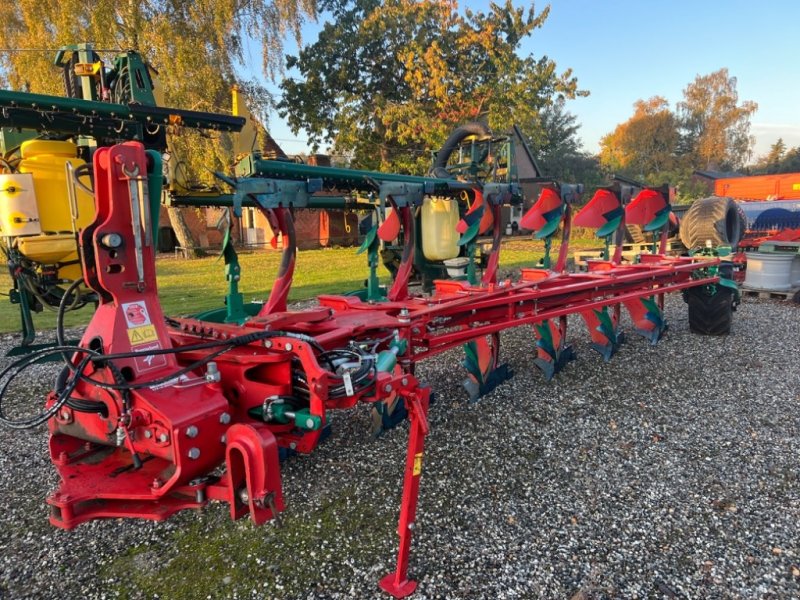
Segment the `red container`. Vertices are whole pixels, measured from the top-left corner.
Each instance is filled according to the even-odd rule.
[[[771,200],[800,199],[800,173],[786,173],[781,174],[719,179],[715,181],[715,195],[731,197],[737,200]]]

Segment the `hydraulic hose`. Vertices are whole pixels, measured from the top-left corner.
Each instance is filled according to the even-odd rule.
[[[446,167],[450,157],[454,151],[463,140],[470,136],[489,137],[491,133],[487,125],[479,122],[469,122],[455,129],[446,140],[436,156],[436,159],[432,168],[430,174],[438,178],[452,178],[451,174],[447,171]]]

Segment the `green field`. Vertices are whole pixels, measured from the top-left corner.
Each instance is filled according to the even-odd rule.
[[[226,286],[223,261],[216,256],[189,260],[162,255],[157,261],[159,295],[166,315],[184,315],[222,306]],[[290,301],[308,300],[320,294],[345,292],[363,287],[368,271],[365,255],[356,255],[355,247],[298,251],[293,287],[289,297]],[[246,301],[263,300],[267,297],[280,261],[280,252],[268,250],[240,253],[242,277],[240,288]],[[543,243],[527,239],[516,239],[505,243],[501,255],[501,271],[534,265],[542,256]],[[6,296],[0,296],[0,332],[19,332],[19,307],[9,303]],[[66,326],[86,324],[94,311],[92,306],[67,314]],[[34,317],[37,330],[53,329],[55,325],[55,313],[46,310]],[[10,276],[5,271],[0,277],[0,289],[4,295],[11,286]],[[594,240],[579,240],[572,244],[576,247],[598,246]],[[381,282],[389,283],[391,277],[384,268],[380,267]]]

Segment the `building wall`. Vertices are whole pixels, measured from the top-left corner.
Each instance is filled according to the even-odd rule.
[[[298,249],[310,249],[335,246],[354,246],[359,244],[358,223],[358,216],[354,211],[332,210],[313,210],[299,209],[294,211],[294,223]],[[242,228],[245,245],[273,247],[281,244],[281,240],[273,241],[274,235],[265,216],[259,211],[251,209],[251,213],[244,213],[242,221]]]
[[[217,229],[217,224],[224,213],[226,209],[218,208],[205,208],[201,209],[187,208],[180,209],[193,237],[201,248],[217,248],[221,247],[224,234],[224,230]],[[160,212],[160,229],[171,228],[167,207],[162,206]],[[232,234],[237,241],[240,234],[238,224],[234,222],[232,228]],[[168,248],[166,242],[159,244],[161,250],[168,252],[175,248]]]

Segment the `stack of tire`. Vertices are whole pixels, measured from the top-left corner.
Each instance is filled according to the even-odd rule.
[[[731,198],[714,196],[695,200],[681,221],[679,234],[682,243],[690,251],[727,246],[734,252],[745,233],[746,223],[743,213]],[[732,312],[735,308],[735,295],[730,288],[718,285],[693,287],[684,291],[684,298],[688,305],[689,325],[692,332],[705,335],[723,335],[729,333],[732,320]],[[719,275],[732,280],[732,263],[722,263]]]

